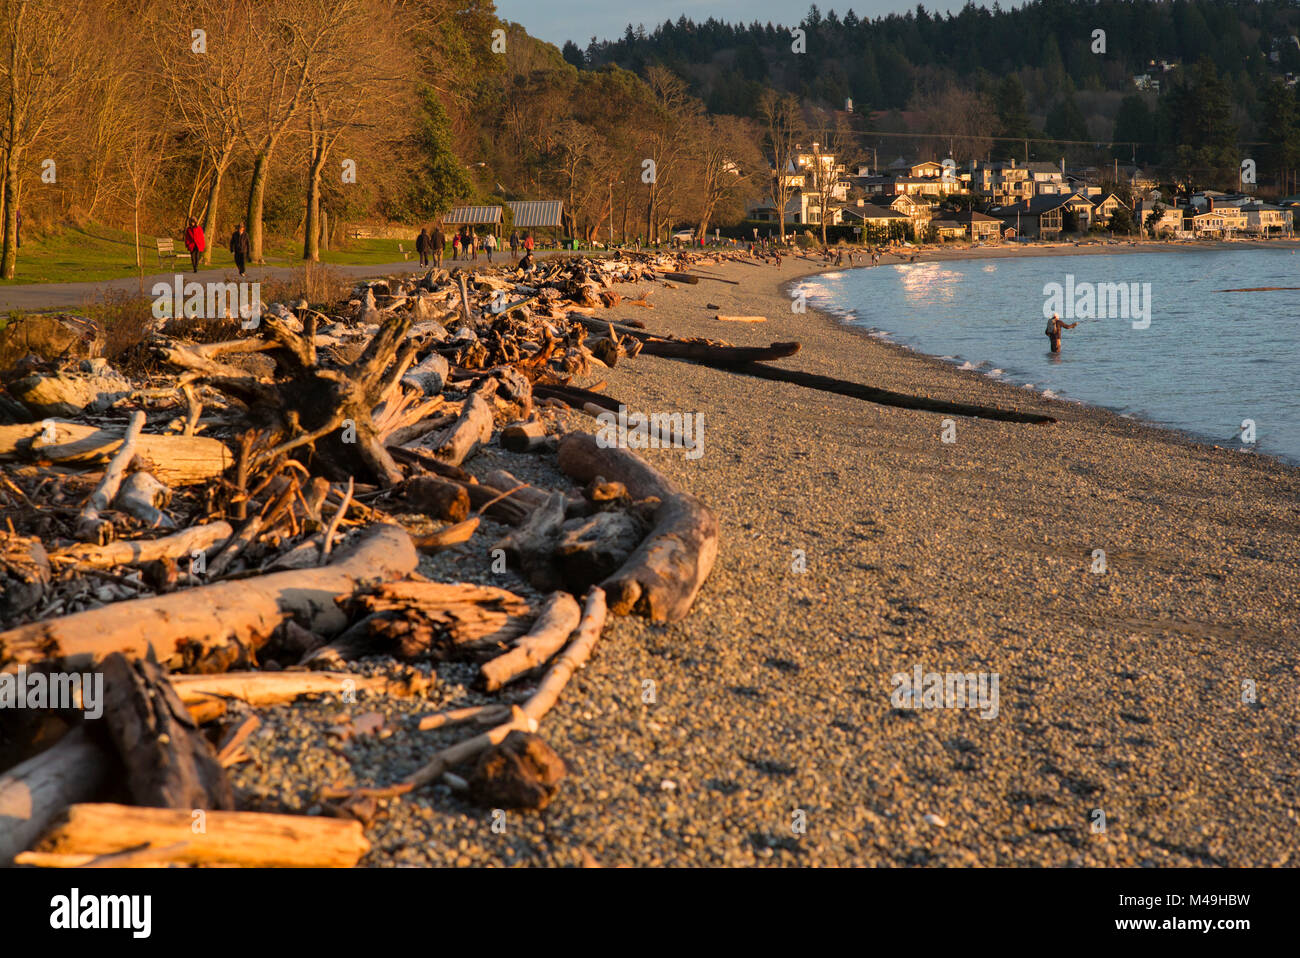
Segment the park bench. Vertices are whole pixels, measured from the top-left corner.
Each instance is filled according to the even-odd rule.
[[[371,230],[364,228],[354,228],[350,233],[351,238],[355,240],[366,239],[371,238]]]
[[[175,244],[173,238],[156,238],[156,246],[159,264],[160,268],[163,264],[165,256],[174,259],[182,255],[175,248]]]
[[[403,243],[398,242],[399,251],[403,257],[404,262],[405,261],[409,260],[410,252],[406,250]]]

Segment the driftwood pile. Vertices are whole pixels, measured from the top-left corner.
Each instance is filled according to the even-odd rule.
[[[629,301],[653,309],[648,292],[671,275],[739,254],[684,254],[548,261],[525,269],[433,270],[423,277],[365,283],[340,304],[270,304],[259,317],[158,321],[131,353],[130,376],[98,357],[97,332],[75,317],[21,318],[0,345],[11,351],[0,377],[0,640],[0,863],[58,866],[139,864],[352,865],[369,849],[363,830],[377,802],[439,780],[483,802],[541,807],[553,798],[565,765],[535,734],[572,674],[587,661],[610,612],[673,622],[686,615],[716,557],[718,528],[708,508],[625,448],[603,448],[589,433],[559,428],[558,407],[594,414],[620,403],[576,382],[643,352],[727,365],[790,355],[797,343],[756,350],[656,336],[595,318],[598,310]],[[503,701],[429,716],[422,729],[471,723],[487,728],[436,754],[416,773],[393,785],[353,789],[319,783],[336,818],[274,815],[237,809],[226,772],[259,722],[249,709],[345,689],[394,696],[420,695],[431,681],[406,663],[447,659],[480,662],[481,688]],[[538,603],[495,586],[431,581],[416,571],[421,556],[478,538],[546,597]],[[91,717],[69,707],[19,710],[2,706],[18,686],[73,674],[103,676],[102,715]],[[520,456],[549,455],[571,482],[563,489],[539,489],[500,469],[475,477],[463,468],[481,447],[494,443]],[[370,679],[345,669],[360,657],[384,656],[384,675]]]

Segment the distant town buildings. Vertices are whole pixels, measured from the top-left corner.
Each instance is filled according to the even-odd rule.
[[[811,150],[799,150],[785,171],[771,173],[774,187],[779,177],[791,194],[784,210],[787,229],[819,228],[824,215],[827,227],[852,227],[855,234],[876,243],[895,240],[992,242],[1002,240],[1060,240],[1068,235],[1113,229],[1174,238],[1292,235],[1294,209],[1300,209],[1300,196],[1274,206],[1251,195],[1204,191],[1171,202],[1156,189],[1156,179],[1136,164],[1069,168],[1063,159],[1057,162],[981,161],[961,168],[952,159],[909,162],[899,157],[884,168],[855,164],[851,173],[836,154],[823,152],[815,142]],[[770,195],[747,211],[749,220],[775,224],[778,219],[774,198]],[[1153,61],[1151,68],[1163,73],[1178,67],[1167,61]]]

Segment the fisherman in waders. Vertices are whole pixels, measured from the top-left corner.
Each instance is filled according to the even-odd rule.
[[[1061,348],[1061,330],[1066,329],[1074,329],[1078,324],[1076,323],[1066,324],[1060,319],[1058,314],[1053,313],[1046,328],[1045,333],[1049,337],[1051,346],[1051,352],[1055,354],[1059,353]]]

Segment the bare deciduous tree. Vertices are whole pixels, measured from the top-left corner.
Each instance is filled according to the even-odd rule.
[[[796,189],[793,178],[796,174],[795,166],[796,144],[804,135],[802,118],[797,99],[791,94],[782,94],[770,88],[761,95],[759,106],[766,144],[773,163],[772,198],[777,211],[780,234],[784,242],[786,209]]]
[[[59,123],[63,112],[78,96],[80,83],[92,65],[86,56],[87,34],[93,19],[88,0],[0,0],[0,79],[3,83],[3,251],[0,255],[0,277],[13,278],[16,274],[19,208],[24,160],[30,147]]]

